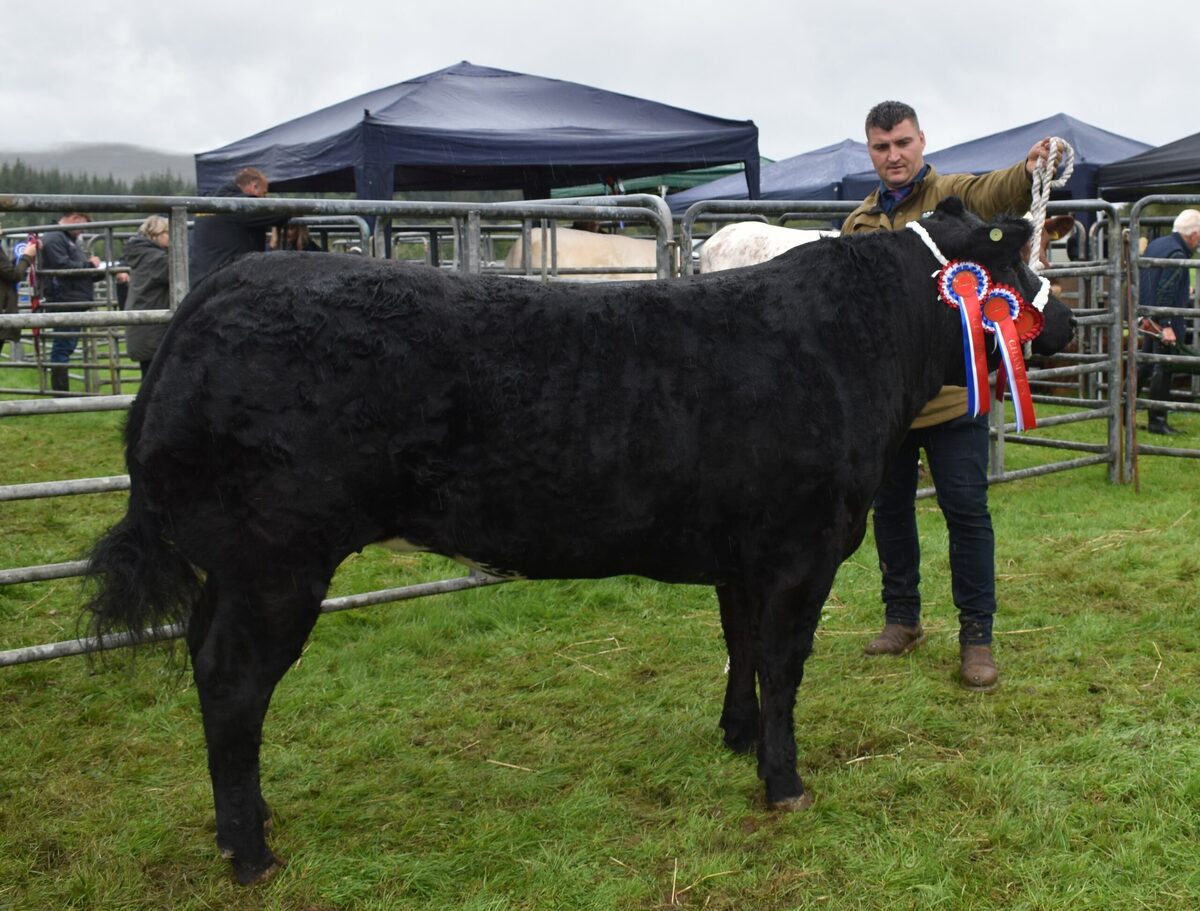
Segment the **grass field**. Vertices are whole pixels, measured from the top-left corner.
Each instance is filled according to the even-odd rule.
[[[218,854],[197,704],[186,674],[153,649],[90,666],[78,657],[0,670],[0,909],[487,909],[1193,909],[1200,903],[1200,572],[1197,463],[1147,457],[1141,465],[1141,493],[1110,485],[1101,466],[998,486],[992,493],[1001,606],[996,647],[1003,685],[995,694],[971,694],[956,686],[956,619],[950,602],[944,526],[932,501],[921,501],[928,643],[906,659],[866,659],[860,649],[882,620],[871,540],[842,567],[819,632],[796,712],[801,772],[817,803],[805,814],[766,812],[752,759],[725,751],[718,730],[724,656],[713,592],[625,578],[593,582],[524,583],[326,616],[280,688],[267,719],[262,782],[277,816],[273,844],[289,865],[264,887],[239,889]],[[120,474],[119,415],[106,414],[0,420],[5,482]],[[0,504],[4,567],[76,558],[123,507],[123,494]],[[76,582],[0,587],[0,649],[71,637],[80,601]],[[340,569],[334,594],[461,574],[453,564],[370,548]],[[1047,458],[1045,451],[1009,446],[1016,466]],[[1200,418],[1184,416],[1177,425],[1200,438]]]

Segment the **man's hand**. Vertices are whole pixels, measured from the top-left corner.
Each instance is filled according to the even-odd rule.
[[[1175,344],[1177,340],[1173,328],[1169,326],[1165,326],[1162,330],[1161,337],[1162,344],[1170,346]]]
[[[1047,160],[1049,156],[1050,138],[1048,137],[1041,140],[1032,147],[1027,155],[1026,164],[1026,171],[1029,176],[1032,177],[1039,163]],[[1052,164],[1052,171],[1057,170],[1058,162],[1058,156]]]

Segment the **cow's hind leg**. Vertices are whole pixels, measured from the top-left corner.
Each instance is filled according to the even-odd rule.
[[[298,572],[274,574],[250,580],[210,572],[202,602],[189,624],[188,641],[203,719],[216,814],[218,847],[231,860],[238,882],[244,885],[269,878],[281,864],[267,846],[264,830],[269,824],[269,811],[260,791],[259,760],[263,721],[273,690],[290,665],[297,659],[316,618],[329,578],[319,579]]]
[[[828,571],[814,574],[804,585],[771,594],[763,602],[755,643],[761,704],[761,732],[758,747],[758,775],[765,782],[767,803],[773,808],[791,810],[805,809],[812,802],[797,771],[794,712],[797,689],[802,679],[804,664],[812,649],[813,636],[836,570],[836,565]]]
[[[758,740],[760,720],[755,678],[754,629],[758,619],[751,614],[753,603],[742,586],[723,584],[716,588],[720,610],[720,617],[728,654],[728,671],[726,690],[720,724],[724,732],[724,743],[737,753],[750,753]]]

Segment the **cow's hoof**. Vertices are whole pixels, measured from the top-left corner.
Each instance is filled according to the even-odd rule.
[[[234,871],[238,884],[242,886],[249,886],[267,882],[285,866],[285,862],[272,855],[270,861],[264,868],[251,868],[247,869],[241,868],[234,864]]]
[[[783,812],[798,812],[806,810],[812,806],[813,802],[813,798],[806,792],[796,797],[783,800],[769,804],[771,809]]]

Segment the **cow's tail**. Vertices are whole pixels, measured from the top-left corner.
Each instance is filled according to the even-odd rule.
[[[163,637],[152,630],[185,623],[201,593],[201,580],[195,568],[167,539],[162,516],[147,505],[134,480],[127,515],[98,540],[90,555],[85,579],[91,594],[84,616],[92,636],[101,636],[125,630],[130,632],[135,643]]]

